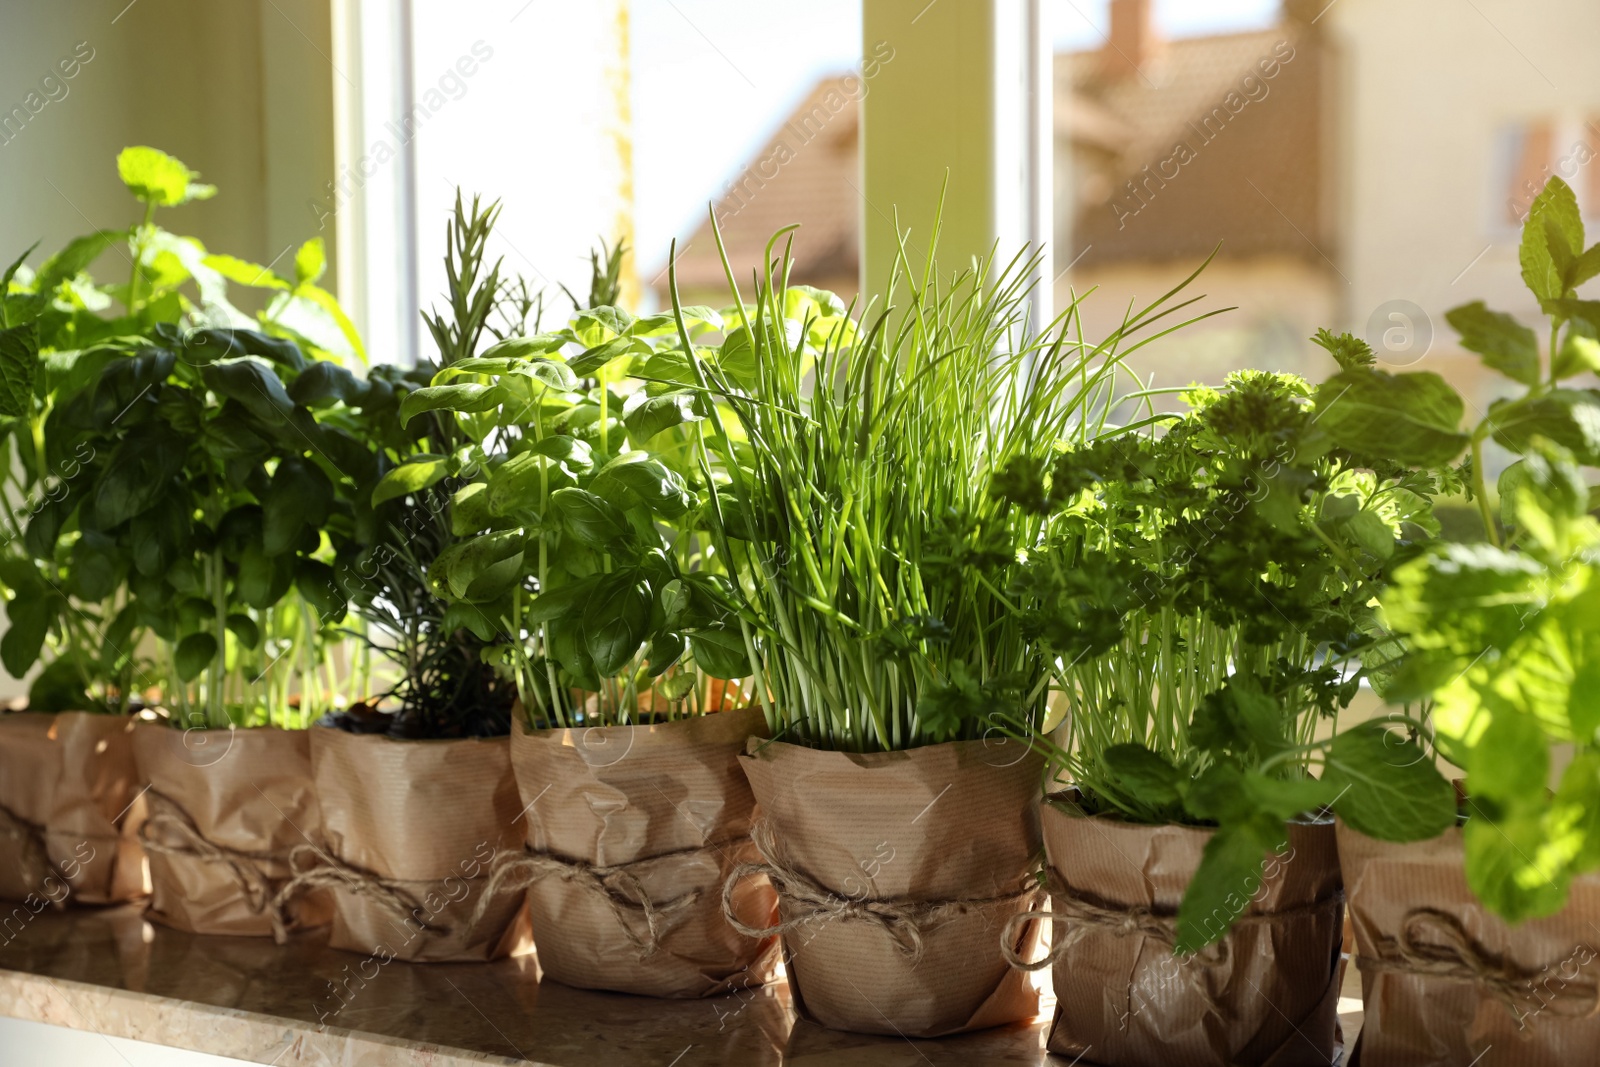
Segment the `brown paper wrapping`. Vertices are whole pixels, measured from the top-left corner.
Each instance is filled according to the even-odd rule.
[[[298,845],[322,846],[321,813],[312,783],[307,732],[266,727],[247,729],[187,729],[147,721],[134,730],[134,748],[142,780],[148,785],[151,822],[145,827],[153,886],[150,918],[181,930],[204,935],[266,936],[272,934],[270,898],[289,876],[288,853]],[[300,927],[328,923],[332,906],[325,894],[312,894],[296,901],[292,917]]]
[[[1355,1061],[1366,1067],[1459,1067],[1477,1062],[1481,1067],[1562,1067],[1595,1062],[1600,1051],[1600,1017],[1589,1013],[1600,979],[1600,937],[1595,918],[1600,915],[1600,873],[1574,878],[1567,907],[1557,915],[1510,926],[1487,910],[1472,893],[1466,880],[1461,829],[1455,828],[1427,841],[1398,844],[1376,841],[1340,823],[1337,837],[1361,970],[1365,1013]],[[1372,967],[1367,961],[1392,955],[1405,919],[1421,908],[1453,916],[1487,964],[1536,976],[1508,1004],[1475,981],[1449,976],[1428,976]]]
[[[12,713],[0,716],[0,859],[0,898],[25,901],[31,898],[59,903],[110,904],[135,900],[149,892],[137,831],[144,818],[130,738],[135,720],[128,717],[68,711],[60,714]]]
[[[999,931],[1031,901],[1014,899],[1035,863],[1040,842],[1037,809],[1043,761],[1014,743],[954,742],[895,752],[860,754],[810,749],[787,743],[751,741],[742,762],[775,849],[766,860],[846,900],[918,903],[1006,898],[1005,904],[954,908],[921,930],[921,957],[910,959],[883,925],[852,918],[817,919],[783,935],[784,958],[795,1006],[804,1015],[835,1030],[931,1037],[1014,1022],[1034,1016],[1038,997],[1025,975],[1010,969],[999,951]],[[787,923],[804,915],[780,893],[780,915]]]
[[[612,880],[631,906],[640,904],[639,888],[656,908],[671,911],[652,952],[645,918],[628,906],[614,907],[602,890],[550,873],[531,884],[528,893],[538,960],[545,974],[568,985],[664,997],[706,997],[760,985],[770,977],[777,942],[741,936],[722,918],[722,885],[735,866],[758,858],[748,837],[755,801],[738,761],[748,737],[767,735],[760,708],[747,708],[650,726],[530,730],[519,719],[511,740],[511,759],[524,805],[529,851],[600,868],[625,867],[627,877]],[[763,879],[740,883],[738,913],[750,925],[769,926],[775,912],[775,896]]]
[[[521,805],[511,768],[508,738],[411,741],[313,726],[310,732],[313,775],[323,814],[329,855],[347,869],[394,883],[408,903],[409,918],[398,916],[373,894],[333,888],[335,906],[330,945],[378,957],[437,962],[483,961],[526,950],[531,943],[522,894],[505,893],[475,926],[470,922],[479,895],[486,886],[489,862],[497,850],[518,848],[522,839]]]
[[[1175,959],[1168,946],[1145,934],[1093,926],[1082,934],[1070,924],[1056,926],[1054,938],[1078,937],[1052,968],[1058,1007],[1046,1047],[1087,1067],[1144,1067],[1151,1064],[1191,1067],[1328,1067],[1341,1049],[1337,1015],[1338,973],[1343,916],[1339,903],[1340,875],[1332,822],[1288,824],[1289,852],[1270,857],[1260,885],[1240,888],[1253,902],[1215,953]],[[1056,879],[1074,896],[1115,910],[1147,909],[1156,915],[1174,916],[1213,831],[1193,827],[1143,825],[1077,812],[1067,795],[1043,804],[1041,816],[1046,852]]]

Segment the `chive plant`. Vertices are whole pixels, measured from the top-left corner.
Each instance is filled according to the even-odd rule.
[[[706,351],[679,336],[696,377],[688,392],[708,417],[697,425],[718,548],[738,565],[742,636],[775,737],[847,751],[893,750],[985,735],[1001,711],[1030,724],[1041,720],[1051,681],[1051,657],[1024,629],[1025,602],[1010,587],[1019,566],[1044,538],[1049,516],[1007,508],[991,488],[1014,459],[1100,436],[1119,402],[1116,388],[1126,355],[1166,332],[1147,328],[1194,302],[1171,303],[1181,286],[1142,311],[1102,342],[1088,343],[1076,302],[1042,333],[1026,329],[1030,259],[984,260],[949,278],[935,266],[936,228],[925,263],[915,272],[903,241],[882,306],[857,317],[831,294],[788,283],[788,258],[773,259],[774,237],[747,304],[723,255],[735,307],[721,348]]]

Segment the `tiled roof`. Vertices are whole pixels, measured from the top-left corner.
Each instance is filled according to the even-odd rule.
[[[1144,73],[1108,82],[1099,51],[1058,55],[1055,63],[1057,137],[1072,140],[1077,201],[1070,255],[1056,254],[1060,264],[1087,248],[1081,264],[1204,257],[1221,241],[1224,256],[1285,253],[1323,264],[1322,252],[1334,256],[1326,220],[1324,55],[1317,39],[1286,26],[1260,31],[1171,41]],[[795,281],[852,288],[859,264],[859,107],[842,76],[823,79],[716,202],[716,211],[731,263],[758,263],[766,242],[777,229],[800,222],[793,246]],[[720,289],[726,284],[709,222],[703,222],[679,252],[678,277],[683,290]],[[1193,156],[1186,162],[1161,167],[1181,141]],[[1136,177],[1144,184],[1144,200],[1135,198],[1124,183]],[[1277,60],[1276,74],[1267,79],[1258,64]],[[665,291],[664,271],[655,288]]]

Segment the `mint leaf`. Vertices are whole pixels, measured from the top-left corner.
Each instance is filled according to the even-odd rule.
[[[1410,464],[1432,467],[1450,462],[1468,444],[1468,436],[1458,431],[1464,408],[1460,398],[1444,379],[1430,371],[1392,375],[1384,371],[1343,371],[1320,385],[1315,396],[1316,426],[1329,434],[1337,444],[1363,455],[1375,455]]]
[[[1353,828],[1373,838],[1390,841],[1414,841],[1436,836],[1453,824],[1455,816],[1455,792],[1419,746],[1377,723],[1366,723],[1335,736],[1327,755],[1322,782],[1338,791],[1332,808]]]
[[[1482,356],[1486,365],[1523,384],[1532,386],[1538,384],[1540,367],[1538,344],[1534,332],[1506,314],[1490,311],[1482,301],[1474,301],[1448,311],[1445,318],[1459,334],[1463,347]]]
[[[1560,177],[1551,177],[1543,190],[1533,202],[1524,225],[1519,257],[1523,280],[1530,290],[1542,300],[1562,298],[1568,285],[1550,247],[1551,234],[1557,235],[1558,250],[1569,263],[1575,252],[1583,247],[1583,227],[1575,193]]]
[[[36,323],[30,323],[0,331],[0,417],[19,418],[31,412],[39,362],[38,355],[39,341]]]
[[[1247,821],[1219,828],[1205,847],[1201,861],[1180,905],[1178,913],[1175,952],[1180,955],[1193,953],[1220,939],[1247,908],[1260,889],[1265,857],[1269,851],[1281,851],[1287,840],[1283,825],[1267,816],[1257,816]]]

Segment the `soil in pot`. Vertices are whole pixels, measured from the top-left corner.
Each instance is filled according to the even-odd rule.
[[[132,717],[78,712],[51,714],[21,712],[0,715],[0,898],[49,906],[122,903],[143,897],[148,891],[138,833],[146,808],[139,794],[131,737],[135,721]]]
[[[151,816],[141,832],[150,860],[153,894],[150,917],[174,928],[207,935],[269,936],[274,933],[273,899],[290,876],[290,855],[296,847],[322,847],[322,818],[312,782],[309,740],[306,731],[262,727],[247,729],[182,729],[160,723],[141,723],[134,733],[134,746]],[[297,899],[284,919],[289,926],[305,927],[327,924],[332,907],[325,893],[315,893]]]
[[[328,888],[334,896],[331,946],[364,954],[381,964],[393,959],[439,962],[479,962],[526,950],[531,945],[522,893],[500,892],[474,924],[474,912],[489,880],[489,863],[498,850],[517,848],[523,836],[521,810],[506,737],[407,741],[319,726],[308,730],[315,790],[324,816],[325,850],[297,849],[291,858],[297,876],[278,896],[281,903],[312,887]]]
[[[803,1015],[833,1029],[909,1036],[938,1036],[1024,1020],[1037,1012],[1037,996],[1024,975],[1009,968],[1001,953],[999,933],[1013,915],[1035,906],[1039,896],[1031,876],[1040,842],[1036,807],[1043,762],[1016,743],[953,742],[903,751],[863,754],[818,750],[780,742],[751,741],[741,761],[762,814],[753,836],[766,862],[735,870],[734,879],[765,874],[778,890],[784,958],[795,1005]]]
[[[1455,1067],[1476,1062],[1497,1067],[1559,1067],[1594,1061],[1600,1046],[1600,937],[1594,922],[1600,911],[1600,874],[1586,874],[1572,880],[1567,906],[1555,915],[1510,926],[1478,902],[1467,883],[1462,832],[1458,827],[1430,840],[1400,844],[1378,841],[1339,823],[1337,835],[1362,981],[1365,1014],[1354,1061],[1365,1067]]]
[[[1174,957],[1174,917],[1213,831],[1198,827],[1142,825],[1083,812],[1069,795],[1045,801],[1040,818],[1051,874],[1053,979],[1058,1006],[1046,1047],[1087,1067],[1137,1067],[1168,1062],[1197,1067],[1327,1067],[1342,1048],[1337,1015],[1338,977],[1343,916],[1339,869],[1332,820],[1289,824],[1289,848],[1268,858],[1261,880],[1238,889],[1250,906],[1223,939],[1193,956]]]
[[[748,737],[766,735],[761,710],[751,707],[654,725],[532,730],[518,721],[511,739],[511,759],[525,808],[527,848],[496,859],[496,881],[508,887],[526,886],[540,966],[546,975],[568,985],[664,997],[702,997],[760,986],[771,975],[776,939],[746,937],[723,918],[722,886],[734,868],[758,858],[748,836],[756,802],[738,762]],[[776,909],[772,889],[762,880],[741,881],[733,906],[746,926],[770,926]]]

